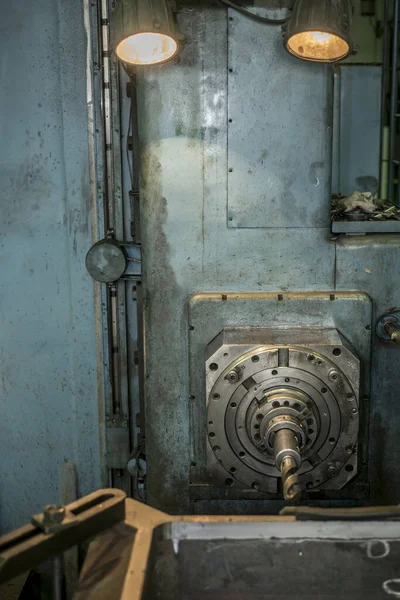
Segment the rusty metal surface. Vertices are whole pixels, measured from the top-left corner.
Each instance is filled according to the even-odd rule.
[[[89,552],[81,571],[78,585],[73,596],[73,600],[107,600],[120,598],[124,584],[124,580],[129,564],[136,533],[136,529],[126,523],[120,523],[90,543]]]
[[[207,598],[211,600],[242,597],[250,599],[263,597],[286,598],[382,598],[396,589],[400,535],[399,506],[349,510],[289,510],[278,516],[172,516],[130,499],[124,500],[124,494],[116,490],[100,490],[66,507],[66,513],[75,515],[78,525],[48,536],[35,532],[30,525],[1,539],[2,558],[14,558],[14,566],[28,568],[41,558],[47,558],[69,546],[87,540],[102,531],[90,544],[73,599],[169,600]],[[2,560],[1,580],[6,580],[14,574],[6,569],[11,563]],[[289,565],[292,577],[282,577],[282,571]]]
[[[397,521],[381,522],[376,521],[356,522],[343,511],[345,521],[330,521],[329,511],[325,511],[325,520],[316,523],[311,520],[296,521],[293,516],[265,517],[230,517],[195,516],[173,517],[131,500],[126,500],[126,520],[91,545],[75,600],[86,598],[119,598],[123,600],[158,599],[169,600],[207,598],[214,600],[222,598],[260,598],[267,594],[269,598],[320,598],[322,593],[326,598],[385,598],[398,573],[400,525]],[[115,547],[123,554],[120,563],[115,560]],[[289,564],[293,577],[282,577],[282,571],[286,572]]]
[[[93,493],[66,506],[58,508],[56,517],[48,512],[55,506],[51,505],[46,506],[43,513],[32,516],[32,524],[26,525],[0,538],[0,582],[6,581],[23,572],[38,565],[51,556],[57,556],[62,552],[109,528],[122,521],[125,517],[125,493],[116,489],[104,489]]]

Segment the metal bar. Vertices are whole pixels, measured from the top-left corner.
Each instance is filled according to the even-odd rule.
[[[118,319],[117,296],[117,288],[115,284],[113,284],[108,288],[109,294],[108,293],[109,303],[108,301],[109,313],[110,351],[112,382],[113,397],[112,404],[112,415],[120,419],[121,413],[120,380],[119,373],[119,342]]]
[[[384,7],[384,27],[383,50],[382,73],[381,105],[381,138],[380,161],[380,189],[382,189],[382,185],[383,171],[382,164],[384,152],[384,133],[386,110],[386,98],[387,84],[389,72],[389,47],[388,43],[389,23],[389,6],[390,0],[385,0]]]
[[[334,142],[332,150],[332,163],[335,168],[332,176],[335,178],[333,191],[340,195],[341,191],[341,153],[340,149],[341,143],[341,93],[342,73],[340,65],[335,65],[333,72],[334,74],[334,87],[333,110],[333,128],[334,126],[333,138]]]
[[[136,243],[140,244],[140,193],[139,189],[140,175],[140,151],[138,127],[137,81],[137,74],[132,74],[130,81],[131,107],[131,120],[132,142],[132,198],[132,211],[131,218],[133,222],[133,236]]]
[[[102,322],[104,365],[107,369],[107,386],[104,403],[105,412],[104,427],[106,467],[109,471],[109,480],[111,487],[114,469],[125,468],[130,452],[129,421],[130,417],[127,354],[126,291],[126,282],[122,280],[107,287],[101,285],[101,291],[106,301],[102,304],[103,318]],[[122,192],[122,168],[120,139],[121,135],[121,123],[119,99],[120,65],[111,52],[110,39],[110,22],[111,0],[97,0],[100,60],[102,79],[102,117],[104,173],[103,184],[104,235],[110,238],[120,240],[124,239],[124,204]],[[129,484],[125,491],[129,493],[130,489]]]
[[[138,282],[137,287],[137,316],[138,338],[138,354],[139,362],[138,366],[139,376],[139,395],[140,417],[140,430],[141,434],[140,445],[144,454],[145,452],[145,442],[146,436],[145,425],[146,421],[145,412],[144,388],[145,382],[145,356],[144,333],[143,302],[143,291],[141,282]]]
[[[397,87],[398,81],[397,71],[398,51],[398,38],[399,12],[400,0],[395,0],[394,5],[392,51],[392,61],[391,84],[390,115],[390,139],[389,162],[389,200],[394,201],[394,182],[395,166],[394,162],[396,137],[396,119],[395,115],[397,111],[398,91]]]
[[[103,109],[104,131],[105,144],[106,188],[107,193],[105,206],[106,226],[109,231],[115,232],[115,207],[114,196],[113,159],[112,145],[113,139],[112,125],[111,90],[111,73],[109,53],[109,27],[108,0],[101,0],[100,20],[101,34],[100,38],[101,40],[102,72],[103,76]]]
[[[141,244],[140,213],[140,148],[139,135],[138,112],[137,83],[137,75],[131,72],[130,77],[131,121],[132,149],[132,208],[131,219],[133,223],[132,232],[136,244]],[[144,366],[144,335],[143,312],[143,289],[139,281],[136,290],[137,330],[138,366],[139,417],[139,424],[140,434],[138,437],[136,445],[141,447],[142,452],[145,453],[145,415],[144,392],[144,379],[145,375]]]
[[[392,220],[388,220],[384,221],[334,221],[332,224],[332,232],[335,233],[356,234],[378,233],[400,233],[400,221]]]
[[[53,557],[53,600],[63,600],[63,555],[57,555]]]
[[[19,529],[0,538],[0,583],[9,580],[35,566],[54,554],[58,554],[111,527],[125,518],[125,501],[126,495],[122,490],[107,489],[98,491],[65,507],[66,523],[61,522],[55,530],[46,534],[38,524],[43,520],[43,515],[35,515],[33,518],[36,525],[26,525]]]
[[[99,4],[85,0],[84,5],[84,19],[89,43],[87,45],[87,80],[86,84],[88,113],[89,166],[91,207],[90,211],[92,238],[93,243],[104,237],[105,227],[104,200],[105,191],[104,154],[103,149],[104,145],[102,107],[101,31],[99,25]],[[106,287],[94,281],[94,306],[96,330],[97,377],[98,402],[100,419],[100,439],[102,463],[101,468],[103,485],[107,486],[105,457],[106,453],[105,447],[106,443],[104,422],[105,404],[111,397],[108,349],[106,342],[108,338],[106,309],[107,293]]]
[[[370,507],[342,508],[328,508],[330,509],[315,507],[302,507],[288,506],[281,510],[280,514],[284,516],[295,516],[297,520],[308,520],[329,521],[333,520],[340,521],[374,521],[396,519],[400,518],[400,505],[392,506]]]

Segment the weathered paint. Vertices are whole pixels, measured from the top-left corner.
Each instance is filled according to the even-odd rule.
[[[301,61],[283,51],[281,28],[270,26],[245,18],[232,11],[228,23],[228,174],[228,222],[230,227],[303,228],[329,227],[329,210],[321,210],[321,204],[328,207],[331,190],[332,112],[332,92],[333,80],[332,69],[325,65]],[[307,196],[306,204],[299,200]]]
[[[146,407],[149,502],[170,511],[188,510],[189,454],[188,407],[189,402],[186,303],[191,294],[201,291],[267,291],[304,289],[313,290],[332,289],[334,280],[334,243],[325,243],[329,229],[257,229],[227,228],[227,123],[226,14],[224,10],[187,11],[183,13],[183,28],[190,38],[179,64],[148,71],[141,82],[140,131],[142,146],[142,221],[146,334]]]
[[[371,379],[370,459],[369,464],[372,498],[378,502],[395,502],[400,484],[398,441],[400,434],[400,420],[398,416],[398,392],[400,384],[399,357],[398,349],[382,342],[373,335],[373,345]],[[400,268],[400,237],[396,235],[342,238],[337,245],[337,273],[336,280],[338,289],[362,289],[370,295],[374,303],[375,320],[392,307],[399,306],[400,302],[398,275]]]
[[[345,196],[352,194],[355,190],[376,193],[379,186],[381,123],[381,90],[382,70],[380,66],[344,66],[335,68],[335,119],[334,154],[332,191]]]
[[[45,504],[59,500],[64,485],[60,480],[64,461],[76,463],[79,493],[84,494],[100,487],[100,466],[93,297],[93,285],[85,270],[84,257],[91,244],[89,173],[86,99],[86,45],[82,1],[39,0],[33,4],[24,0],[10,3],[2,3],[0,10],[1,34],[0,38],[1,60],[0,119],[2,143],[0,152],[1,250],[0,256],[2,280],[0,303],[2,318],[0,340],[1,363],[0,386],[1,419],[0,430],[1,447],[0,470],[1,475],[0,518],[2,531],[21,525]]]
[[[140,134],[142,147],[142,225],[145,308],[147,455],[149,502],[170,512],[197,510],[189,501],[190,444],[189,425],[189,395],[187,302],[197,292],[296,292],[346,290],[365,292],[371,296],[377,314],[400,303],[396,282],[400,259],[397,237],[365,237],[332,241],[328,226],[321,226],[329,214],[329,199],[323,186],[317,204],[322,221],[291,228],[229,228],[228,163],[228,24],[225,10],[201,8],[197,10],[186,8],[180,14],[182,30],[188,37],[179,63],[146,71],[140,76],[139,105]],[[399,423],[396,410],[397,375],[393,373],[398,356],[396,349],[384,347],[374,341],[372,362],[372,413],[370,453],[370,479],[373,499],[395,503],[400,470],[396,461]],[[246,503],[240,506],[224,499],[222,490],[213,502],[201,501],[201,512],[220,510],[253,511]],[[271,126],[269,145],[278,147],[283,165],[285,160],[285,143],[293,143],[289,135],[278,139],[279,129]],[[293,210],[298,214],[308,206],[308,194],[294,195]],[[256,51],[246,66],[250,73],[254,67],[260,79],[259,62],[263,53]],[[315,159],[305,147],[298,150],[309,159],[309,168],[301,170],[298,177],[307,177]],[[282,94],[309,94],[286,81],[282,85]],[[243,113],[235,116],[244,132],[252,107],[243,107]],[[255,136],[256,151],[263,152],[259,138]],[[264,127],[262,111],[259,107],[260,128]],[[241,151],[247,165],[246,144]],[[299,119],[297,137],[301,134],[302,123]],[[278,203],[275,209],[278,214],[281,208]],[[280,92],[277,78],[277,97]]]

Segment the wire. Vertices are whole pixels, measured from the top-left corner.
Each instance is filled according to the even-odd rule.
[[[256,21],[266,24],[275,25],[281,25],[287,22],[289,18],[283,19],[272,19],[258,15],[238,5],[230,0],[220,0],[224,5],[233,9]]]

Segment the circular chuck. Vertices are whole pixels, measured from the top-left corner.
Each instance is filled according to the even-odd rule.
[[[356,446],[359,422],[359,406],[357,390],[360,363],[344,346],[324,343],[316,349],[293,346],[261,346],[232,360],[232,355],[237,356],[237,345],[225,342],[207,358],[207,438],[207,462],[220,486],[244,486],[260,492],[275,495],[283,493],[286,499],[291,499],[301,490],[308,491],[317,488],[328,490],[339,490],[357,474],[357,457],[351,450]]]

